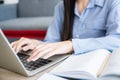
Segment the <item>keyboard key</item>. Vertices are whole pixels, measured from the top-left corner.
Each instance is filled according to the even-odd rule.
[[[43,66],[53,61],[51,60],[39,58],[38,60],[34,61],[32,61],[28,63],[27,60],[29,57],[29,55],[21,54],[19,52],[18,56],[23,64],[27,70],[31,71]]]

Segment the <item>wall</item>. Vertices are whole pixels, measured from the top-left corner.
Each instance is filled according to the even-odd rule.
[[[4,3],[7,4],[11,4],[18,3],[20,1],[18,0],[4,0]]]

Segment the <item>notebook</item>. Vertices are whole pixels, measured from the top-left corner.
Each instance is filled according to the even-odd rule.
[[[62,77],[69,79],[82,79],[93,80],[97,80],[97,79],[101,74],[104,70],[105,67],[109,60],[111,54],[112,53],[107,50],[103,49],[99,49],[99,50],[92,51],[84,54],[76,55],[72,55],[64,61],[58,66],[49,73],[57,76]]]
[[[12,48],[10,44],[4,34],[0,28],[0,67],[3,68],[7,69],[11,71],[13,71],[17,73],[19,73],[25,76],[32,76],[39,72],[40,72],[50,67],[51,67],[61,61],[67,58],[69,55],[58,55],[48,58],[50,59],[45,60],[41,58],[34,62],[31,62],[29,63],[25,60],[30,56],[28,55],[23,54],[19,53],[18,56]]]

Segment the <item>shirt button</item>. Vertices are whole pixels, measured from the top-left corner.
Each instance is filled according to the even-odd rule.
[[[79,21],[83,21],[83,20],[82,16],[80,19],[79,17]]]
[[[76,35],[76,38],[79,38],[79,35]]]

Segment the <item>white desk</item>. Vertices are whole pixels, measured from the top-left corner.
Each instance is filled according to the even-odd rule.
[[[39,73],[32,77],[26,77],[17,73],[12,72],[4,69],[0,68],[0,80],[36,80],[42,75],[45,73],[49,72],[50,71],[55,67],[58,65],[60,64],[58,64],[54,66],[49,68],[46,70]],[[119,77],[117,76],[105,76],[107,77],[102,77],[97,80],[120,80],[120,75]]]
[[[48,68],[48,69],[41,72],[31,77],[26,77],[17,73],[12,72],[4,69],[0,68],[0,80],[36,80],[42,75],[45,73],[49,72],[50,71],[55,67],[59,64],[55,65],[52,67]]]

